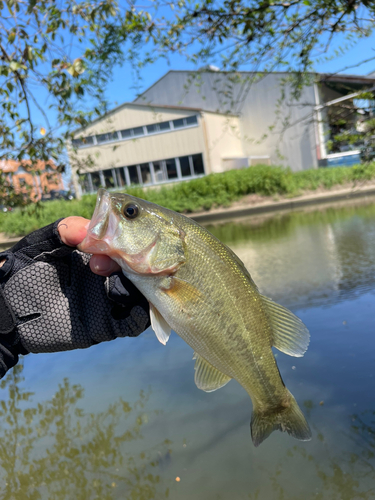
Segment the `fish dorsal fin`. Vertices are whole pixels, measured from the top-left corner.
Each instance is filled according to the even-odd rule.
[[[218,370],[196,353],[194,353],[193,359],[197,360],[196,361],[194,369],[195,369],[195,382],[198,388],[206,392],[212,392],[222,387],[228,383],[232,378]]]
[[[165,346],[169,339],[171,332],[171,328],[165,320],[164,318],[154,306],[150,302],[150,310],[151,326],[155,333],[159,341]]]
[[[267,310],[272,329],[272,345],[283,353],[297,357],[302,357],[308,348],[310,337],[308,330],[301,320],[290,311],[284,307],[274,302],[267,297],[261,296]]]

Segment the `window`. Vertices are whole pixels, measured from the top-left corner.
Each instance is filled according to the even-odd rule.
[[[196,175],[200,175],[204,174],[204,168],[202,156],[201,154],[195,154],[197,155],[192,155],[193,168],[195,176]]]
[[[153,164],[155,180],[156,183],[162,182],[166,179],[164,175],[164,171],[163,166],[161,161],[155,161],[157,162],[153,162]]]
[[[148,163],[145,163],[140,165],[140,169],[142,182],[144,184],[151,184],[152,181],[151,176],[150,168]]]
[[[143,185],[158,184],[174,180],[183,180],[193,176],[204,175],[204,167],[202,154],[196,154],[177,158],[173,158],[124,167],[121,167],[79,175],[79,181],[82,187],[83,193],[97,191],[100,187],[113,188],[123,188],[128,185]]]
[[[103,173],[105,183],[105,187],[108,188],[112,188],[116,187],[116,183],[114,178],[112,169],[107,169],[109,170],[104,170]]]
[[[116,140],[118,140],[118,136],[117,132],[109,132],[111,133],[107,133],[96,135],[97,142],[98,144]]]
[[[164,122],[162,122],[158,124],[159,126],[159,130],[162,131],[170,130],[170,122],[168,121]]]
[[[118,187],[121,187],[126,186],[126,181],[124,169],[125,168],[121,167],[116,169],[115,170],[115,171],[117,175],[117,183]]]
[[[137,166],[131,166],[127,167],[131,184],[137,184],[141,183],[139,181],[137,169]]]
[[[199,122],[197,122],[197,117],[196,115],[194,116],[190,116],[185,119],[186,121],[186,125],[195,125]]]
[[[74,147],[81,147],[86,145],[90,145],[94,144],[94,136],[86,136],[88,137],[83,137],[71,140]]]
[[[132,129],[133,131],[133,136],[135,136],[135,137],[144,135],[144,132],[143,127],[137,127]]]
[[[163,121],[165,122],[156,123],[138,127],[120,130],[121,131],[110,132],[84,137],[76,138],[72,140],[73,147],[82,147],[87,145],[102,144],[107,142],[130,139],[133,137],[140,137],[145,135],[152,135],[152,134],[165,132],[171,130],[171,121]],[[198,124],[198,120],[197,115],[195,115],[173,120],[173,129],[179,129],[192,126]]]
[[[157,125],[147,125],[147,132],[148,134],[152,134],[158,131],[158,129]]]
[[[171,159],[169,159],[165,161],[168,179],[173,179],[178,177],[175,158]]]
[[[94,136],[86,136],[88,137],[84,137],[81,139],[83,144],[86,145],[90,145],[94,144]]]
[[[175,129],[184,127],[184,120],[182,117],[181,119],[173,120],[173,124]]]
[[[181,171],[181,176],[184,177],[192,176],[190,166],[189,156],[183,156],[185,157],[180,157],[179,159]]]
[[[101,186],[101,181],[99,172],[95,172],[91,173],[92,186],[94,191],[98,190]]]
[[[124,129],[126,130],[121,130],[120,132],[121,136],[123,139],[127,139],[131,137],[131,133],[132,129]]]

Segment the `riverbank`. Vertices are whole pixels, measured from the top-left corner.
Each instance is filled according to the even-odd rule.
[[[240,200],[234,203],[229,207],[212,209],[208,211],[201,211],[189,214],[187,215],[200,223],[213,222],[241,217],[246,217],[250,216],[282,211],[290,211],[316,205],[334,205],[340,202],[348,202],[356,200],[360,198],[364,199],[373,197],[375,202],[375,181],[366,181],[358,185],[347,185],[334,189],[327,189],[321,188],[314,191],[308,191],[298,196],[293,197],[281,196],[274,197],[255,195],[247,195]]]
[[[375,181],[364,181],[357,185],[347,184],[335,189],[328,189],[320,188],[314,191],[307,191],[300,195],[292,197],[282,196],[262,196],[258,194],[250,194],[233,203],[228,207],[219,207],[204,211],[194,212],[186,215],[191,218],[202,224],[218,222],[233,219],[298,210],[312,209],[319,206],[333,206],[351,203],[371,201],[375,201]],[[20,240],[20,237],[10,237],[5,234],[0,232],[0,249],[4,249],[8,248]]]

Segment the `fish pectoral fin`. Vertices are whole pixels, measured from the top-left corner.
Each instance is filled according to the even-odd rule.
[[[308,348],[310,337],[309,331],[302,321],[286,308],[274,302],[268,298],[269,297],[261,296],[267,310],[272,329],[272,345],[282,352],[289,355],[297,357],[302,357]]]
[[[206,392],[212,392],[222,387],[228,383],[231,379],[231,378],[217,369],[204,359],[198,354],[194,353],[193,359],[197,360],[196,361],[194,369],[195,369],[195,382],[198,388]]]
[[[159,341],[165,346],[169,339],[171,332],[171,328],[168,324],[164,318],[154,306],[150,302],[150,312],[151,326],[155,333]]]
[[[192,284],[176,276],[172,276],[167,278],[163,284],[166,283],[163,287],[163,292],[167,294],[169,297],[173,297],[175,300],[180,301],[194,303],[204,300],[204,297],[200,290],[199,290]]]

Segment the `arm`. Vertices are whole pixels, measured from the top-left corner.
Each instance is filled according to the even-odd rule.
[[[34,232],[24,238],[9,250],[0,254],[2,265],[0,269],[0,377],[4,376],[7,370],[16,364],[20,354],[60,351],[87,347],[100,342],[126,336],[137,336],[149,326],[148,302],[136,288],[118,270],[118,266],[106,256],[95,256],[90,263],[90,256],[78,251],[75,247],[85,237],[88,220],[76,217],[69,217]]]

